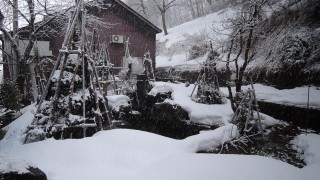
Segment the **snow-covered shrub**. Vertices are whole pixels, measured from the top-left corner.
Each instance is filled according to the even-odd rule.
[[[276,11],[267,19],[259,24],[259,32],[258,30],[259,38],[253,47],[256,51],[255,56],[250,64],[247,73],[254,77],[254,79],[263,83],[271,84],[279,88],[291,88],[308,84],[319,84],[320,70],[319,66],[320,62],[320,30],[319,32],[320,1],[311,1],[312,5],[307,2],[308,8],[304,8],[298,11],[285,8],[281,8]]]
[[[208,45],[205,43],[199,43],[201,44],[197,44],[192,46],[191,47],[188,54],[188,59],[190,60],[198,58],[203,56],[207,53],[209,49],[208,50]]]
[[[204,56],[210,49],[210,44],[208,40],[209,34],[205,31],[192,35],[190,35],[186,34],[185,36],[187,40],[188,41],[184,41],[189,45],[190,48],[188,50],[188,60],[196,59],[197,58]]]
[[[210,104],[225,104],[227,102],[226,98],[223,93],[219,90],[215,90],[211,89],[212,90],[207,90],[202,93],[198,93],[197,96],[196,100],[195,98],[194,100],[199,103]],[[197,91],[200,92],[200,90]],[[200,86],[199,87],[200,89]]]
[[[280,45],[282,47],[279,53],[281,57],[280,61],[286,66],[300,65],[304,65],[305,64],[307,59],[310,55],[312,51],[314,48],[314,46],[311,34],[306,30],[303,29],[293,34],[289,34],[285,37]]]
[[[41,128],[37,127],[28,131],[27,138],[26,138],[24,143],[26,144],[34,142],[37,142],[45,139],[46,138],[46,134],[44,130]]]

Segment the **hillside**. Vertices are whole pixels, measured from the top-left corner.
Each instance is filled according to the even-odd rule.
[[[212,28],[223,29],[223,21],[227,18],[233,16],[234,12],[228,8],[217,12],[182,24],[178,26],[168,29],[169,34],[165,37],[163,33],[157,34],[157,48],[156,67],[170,67],[191,66],[198,65],[206,59],[206,51],[209,50],[205,48],[200,55],[204,56],[199,56],[193,59],[189,58],[191,49],[196,46],[200,46],[208,44],[213,38],[218,41],[222,41],[227,38],[228,30],[224,30],[223,34],[219,34],[213,31]],[[215,48],[219,48],[219,44],[215,44]],[[201,68],[198,66],[192,68],[196,69]]]
[[[313,1],[313,3],[299,10],[293,10],[289,9],[277,12],[276,12],[268,19],[262,22],[259,26],[260,33],[263,34],[263,38],[256,43],[255,47],[257,50],[257,57],[253,60],[249,69],[249,73],[256,77],[258,81],[275,85],[281,88],[291,88],[297,86],[308,85],[313,84],[319,86],[320,84],[320,41],[320,1]]]
[[[286,9],[284,2],[265,7],[265,11],[266,17],[257,26],[256,38],[253,43],[252,58],[249,63],[246,72],[247,75],[253,76],[253,81],[281,88],[291,88],[304,85],[315,85],[319,86],[320,79],[320,18],[320,1],[311,1],[311,3],[299,4],[286,4]],[[194,82],[200,68],[200,64],[208,58],[209,46],[210,40],[213,44],[213,47],[220,55],[217,62],[217,66],[220,71],[222,81],[226,63],[225,62],[229,45],[227,42],[230,41],[228,35],[232,33],[232,29],[226,29],[227,24],[226,20],[235,16],[234,9],[228,8],[169,29],[169,35],[165,36],[162,34],[157,34],[157,52],[156,65],[158,70],[157,75],[161,77],[167,76],[170,69],[174,75],[182,76],[182,78]],[[238,52],[232,50],[231,59],[235,58]],[[231,70],[235,71],[234,63],[230,63]],[[238,60],[242,62],[243,55],[242,53]]]

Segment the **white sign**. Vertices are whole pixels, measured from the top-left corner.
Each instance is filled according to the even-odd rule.
[[[53,51],[49,50],[50,42],[48,41],[35,41],[35,43],[32,50],[31,49],[30,55],[33,56],[35,55],[35,53],[34,49],[37,48],[38,48],[39,54],[41,57],[44,56],[52,56],[52,52]],[[19,43],[19,48],[21,52],[24,52],[27,46],[29,41],[25,40],[20,40]]]

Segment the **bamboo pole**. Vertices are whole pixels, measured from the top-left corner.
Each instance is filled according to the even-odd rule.
[[[250,81],[253,94],[255,103],[256,113],[257,111],[258,123],[258,127],[260,131],[260,132],[262,135],[263,139],[265,139],[265,137],[263,131],[261,120],[261,117],[260,116],[258,103],[256,97],[255,90],[253,84],[252,77],[250,77]]]
[[[72,15],[73,20],[71,21],[69,21],[67,28],[68,30],[64,39],[63,43],[62,48],[59,53],[56,63],[50,75],[46,86],[44,92],[41,97],[40,100],[36,113],[40,113],[41,107],[42,104],[48,93],[50,87],[51,81],[51,79],[55,73],[55,69],[56,70],[59,68],[57,67],[62,67],[61,58],[65,56],[70,39],[75,27],[76,21],[78,19],[74,18],[77,17],[79,15],[80,3],[79,3],[75,12],[73,16]],[[71,15],[70,18],[71,20]],[[82,0],[81,1],[82,3]]]
[[[308,92],[307,107],[307,111],[306,126],[306,135],[308,132],[308,128],[309,114],[309,107],[310,93],[310,86],[308,86]]]

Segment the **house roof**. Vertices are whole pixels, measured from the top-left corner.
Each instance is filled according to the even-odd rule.
[[[125,9],[129,12],[133,14],[133,15],[137,17],[145,23],[150,26],[150,28],[154,29],[156,33],[159,33],[163,31],[151,22],[145,18],[141,15],[126,4],[120,0],[106,0],[103,2],[107,3],[111,1],[112,3],[116,3]],[[21,29],[25,29],[29,27],[27,26],[19,28],[21,31]],[[0,34],[0,39],[3,39],[3,34]],[[35,23],[37,24],[41,23],[39,22]]]
[[[133,14],[143,21],[151,27],[158,33],[162,32],[162,30],[148,20],[141,15],[126,4],[120,0],[111,0],[117,3]]]

